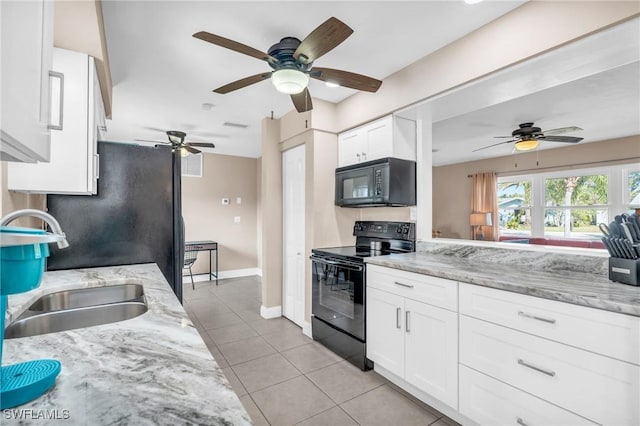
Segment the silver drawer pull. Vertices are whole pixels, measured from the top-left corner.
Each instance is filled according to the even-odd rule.
[[[530,364],[521,359],[516,360],[520,366],[521,365],[539,372],[549,376],[554,377],[556,373],[553,371],[540,367]]]
[[[523,317],[533,319],[551,324],[555,324],[556,320],[555,319],[542,317],[524,312],[519,310],[518,315]]]
[[[519,425],[524,426],[528,426],[528,425],[523,419],[518,417],[516,421]]]
[[[397,285],[409,288],[413,288],[415,286],[408,284],[402,283],[397,281],[393,282]]]
[[[405,327],[406,333],[409,333],[410,331],[410,311],[405,311]]]
[[[398,307],[396,309],[396,317],[397,329],[399,329],[401,328],[400,319],[401,309],[402,308]]]

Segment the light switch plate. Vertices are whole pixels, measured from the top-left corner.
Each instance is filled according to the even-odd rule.
[[[236,204],[242,204],[242,198],[240,197],[236,197]]]
[[[235,216],[234,219],[234,223],[240,223],[241,221],[241,220],[240,216]]]

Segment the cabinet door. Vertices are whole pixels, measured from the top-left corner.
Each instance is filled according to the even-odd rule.
[[[403,328],[404,316],[403,311],[404,298],[393,294],[374,289],[367,289],[366,301],[367,305],[366,329],[367,343],[367,357],[378,365],[401,377],[404,375],[404,333]]]
[[[361,130],[357,129],[352,131],[340,134],[338,138],[339,155],[338,158],[338,167],[341,167],[357,163],[362,161],[362,152],[364,151],[365,141]]]
[[[481,425],[561,425],[566,426],[595,425],[590,421],[533,396],[460,364],[460,412]]]
[[[49,75],[53,45],[53,2],[42,0],[38,1],[0,1],[1,79],[2,127],[0,132],[2,159],[27,162],[50,161],[50,146],[48,126],[49,118]]]
[[[84,54],[61,49],[55,49],[53,67],[55,71],[64,75],[62,111],[62,130],[51,130],[51,155],[49,163],[32,164],[12,163],[8,165],[8,189],[38,193],[61,194],[91,194],[96,192],[95,172],[96,158],[96,144],[95,135],[93,114],[94,104],[93,87],[95,68],[93,59]]]
[[[364,136],[366,143],[366,150],[364,153],[364,161],[366,161],[393,156],[393,116],[388,116],[369,124],[363,127]]]
[[[458,315],[454,312],[406,298],[405,303],[405,380],[427,393],[454,408],[458,408]]]

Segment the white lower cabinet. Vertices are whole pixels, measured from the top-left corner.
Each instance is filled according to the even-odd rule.
[[[462,424],[531,426],[538,425],[588,425],[592,424],[638,426],[640,422],[640,318],[561,302],[374,265],[367,265],[367,354],[382,375]]]
[[[460,364],[460,388],[459,412],[482,425],[516,425],[525,426],[544,425],[553,426],[595,425],[595,423],[556,406],[465,366]]]
[[[608,425],[640,425],[640,367],[635,365],[617,360],[484,321],[460,315],[460,363],[485,374],[598,423]]]
[[[422,293],[420,288],[432,285],[427,281],[430,277],[402,272],[394,276],[395,271],[385,268],[368,268],[366,301],[367,307],[367,357],[380,367],[451,407],[457,409],[458,401],[458,320],[456,312],[409,298]],[[399,294],[381,290],[375,286],[383,287],[386,291],[392,285],[397,286]],[[455,287],[457,283],[450,280],[449,285]],[[370,269],[374,277],[369,281]]]

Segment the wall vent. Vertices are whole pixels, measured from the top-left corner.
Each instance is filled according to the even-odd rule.
[[[197,154],[191,154],[185,157],[181,157],[181,176],[198,177],[202,177],[203,173],[203,153]]]
[[[224,122],[223,125],[224,126],[244,129],[248,127],[248,125],[239,123],[228,122]]]

